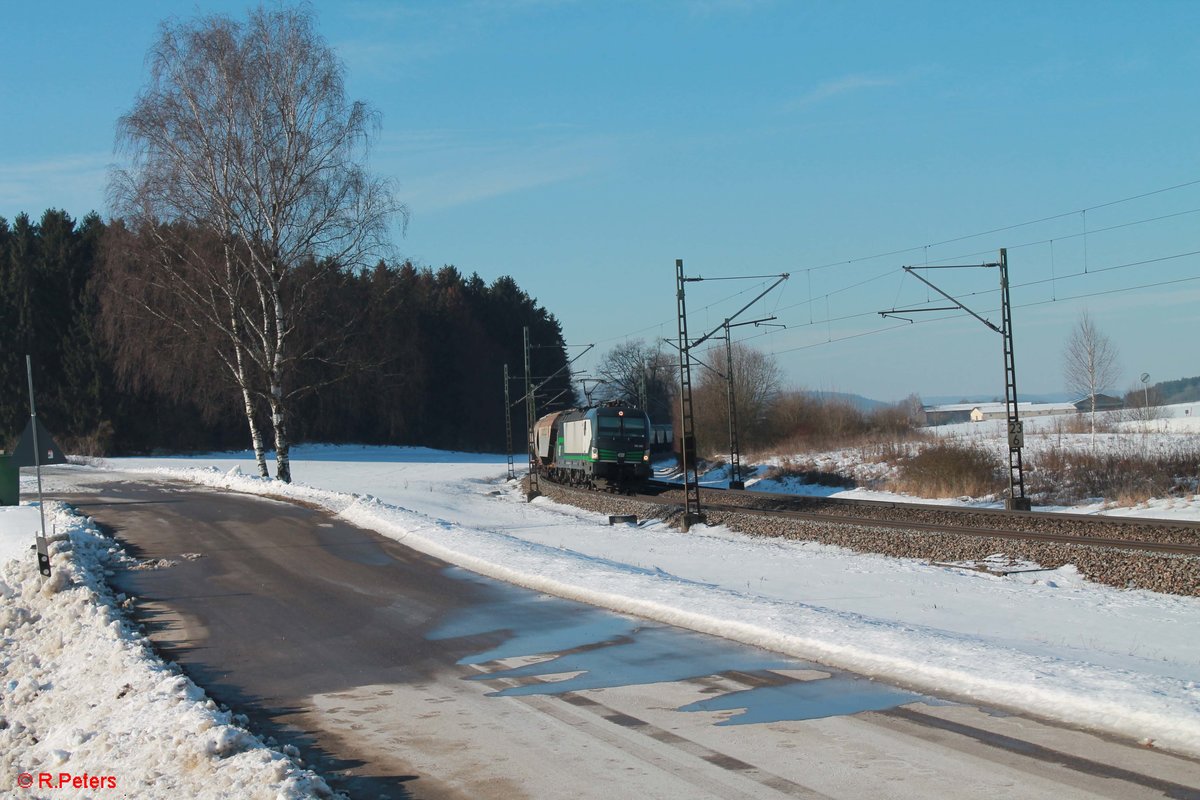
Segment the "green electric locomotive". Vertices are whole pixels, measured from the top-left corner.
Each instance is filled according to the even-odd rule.
[[[626,487],[648,479],[652,473],[650,461],[651,427],[648,416],[640,409],[620,402],[588,408],[557,412],[544,416],[535,423],[533,441],[536,456],[543,474],[556,482],[593,486],[602,482],[611,487]]]

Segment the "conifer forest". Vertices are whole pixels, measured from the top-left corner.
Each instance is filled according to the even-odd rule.
[[[141,233],[91,214],[79,221],[60,210],[47,210],[38,221],[23,213],[0,223],[0,449],[11,449],[29,417],[25,355],[31,355],[38,416],[69,452],[93,455],[244,449],[250,445],[245,397],[224,366],[223,341],[161,316],[170,303],[145,307],[145,292],[130,291]],[[519,402],[524,386],[524,327],[529,328],[533,374],[546,377],[565,365],[567,357],[558,320],[507,276],[488,282],[447,265],[439,269],[380,261],[372,268],[351,269],[327,264],[312,268],[286,374],[292,441],[411,445],[498,452],[505,448],[503,365],[513,374],[512,399]],[[246,370],[249,404],[262,429],[269,429],[268,386],[249,361]],[[567,369],[546,390],[564,407],[576,402]],[[516,430],[523,430],[524,409],[518,404],[512,411]]]

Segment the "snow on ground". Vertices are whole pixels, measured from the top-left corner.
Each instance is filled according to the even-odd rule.
[[[929,499],[874,488],[897,476],[896,463],[885,460],[879,446],[865,446],[805,454],[798,457],[767,457],[745,468],[745,487],[752,491],[822,496],[851,499],[910,502],[1003,509],[1002,497]],[[1113,430],[1095,434],[1095,451],[1135,457],[1146,455],[1168,456],[1195,452],[1198,442],[1192,434],[1200,433],[1200,402],[1155,408],[1151,420],[1121,420],[1121,411],[1113,415],[1098,414],[1098,424]],[[1096,498],[1073,505],[1037,505],[1037,511],[1114,515],[1160,519],[1200,520],[1200,492],[1188,495],[1152,498],[1133,506],[1120,506],[1114,501]],[[1049,416],[1024,419],[1026,464],[1051,450],[1086,451],[1094,448],[1091,434],[1068,432],[1074,416]],[[1006,420],[990,420],[933,426],[924,430],[942,439],[991,450],[1002,463],[1007,463],[1008,449]],[[808,468],[850,478],[862,488],[844,488],[811,484],[798,477],[770,477],[770,469],[799,463]],[[727,488],[729,477],[727,468],[722,467],[704,474],[700,485]],[[912,455],[920,444],[896,445]]]
[[[0,616],[0,794],[11,797],[64,798],[115,796],[145,798],[290,798],[331,796],[323,779],[301,768],[288,756],[268,748],[177,669],[161,662],[119,608],[125,597],[113,594],[104,581],[105,566],[124,557],[113,541],[59,503],[48,503],[46,526],[51,535],[52,577],[41,578],[30,546],[41,521],[37,510],[28,506],[0,509]]]
[[[445,453],[420,449],[320,446],[293,449],[293,486],[249,477],[254,465],[248,453],[185,458],[113,459],[104,467],[182,478],[215,487],[304,499],[451,563],[533,589],[730,638],[924,690],[1112,732],[1200,756],[1200,600],[1089,584],[1071,567],[1001,577],[965,569],[937,567],[918,561],[857,554],[816,543],[755,539],[719,527],[695,526],[687,535],[656,521],[610,527],[602,516],[540,498],[527,505],[516,483],[508,481],[503,457]]]
[[[29,555],[30,549],[41,529],[40,511],[34,506],[15,506],[13,507],[0,507],[0,562],[12,559],[24,558]]]

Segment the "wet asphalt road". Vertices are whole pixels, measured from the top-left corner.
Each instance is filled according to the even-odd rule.
[[[115,586],[137,599],[135,615],[163,656],[179,665],[216,700],[250,717],[254,731],[300,748],[308,765],[355,798],[555,797],[559,796],[854,797],[869,789],[887,797],[953,796],[1094,797],[1200,796],[1186,777],[1198,765],[1172,756],[1144,756],[1121,743],[939,701],[767,652],[529,592],[472,575],[315,509],[177,484],[109,475],[79,478],[89,491],[63,497],[118,538],[143,565],[117,573]]]

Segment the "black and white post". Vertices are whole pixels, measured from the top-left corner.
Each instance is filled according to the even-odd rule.
[[[38,501],[41,524],[40,534],[36,538],[36,545],[40,572],[43,576],[50,577],[51,571],[46,535],[43,490],[41,471],[41,458],[32,376],[31,355],[26,355],[28,388],[31,418],[31,426],[35,467],[37,479]]]

